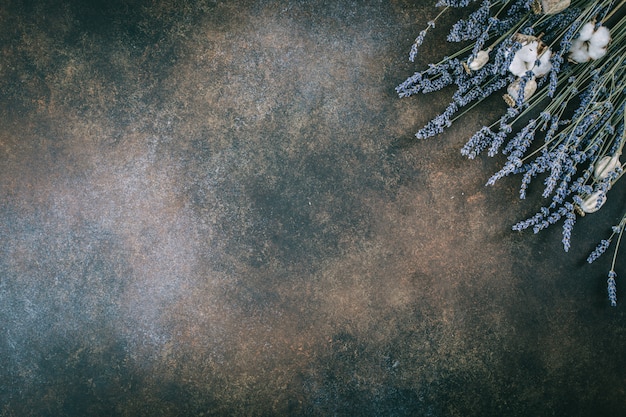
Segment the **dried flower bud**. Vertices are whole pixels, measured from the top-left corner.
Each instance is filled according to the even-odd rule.
[[[470,58],[468,65],[469,69],[473,71],[477,71],[486,65],[489,60],[489,53],[491,49],[483,50],[478,52],[474,58]]]
[[[582,213],[593,213],[599,210],[603,206],[607,199],[606,194],[601,191],[596,191],[583,200],[579,207]]]
[[[507,94],[504,95],[504,100],[510,107],[514,107],[520,95],[522,79],[518,78],[510,84],[507,89]],[[537,83],[534,78],[533,78],[526,81],[523,92],[524,96],[523,98],[525,103],[536,91],[537,89]]]
[[[559,13],[566,9],[571,4],[571,0],[539,0],[541,8],[542,13],[550,15]],[[537,13],[538,8],[536,6],[532,8]]]
[[[517,32],[512,37],[513,42],[518,42],[524,45],[537,40],[538,38],[532,35],[527,35]]]
[[[602,180],[606,178],[619,167],[621,167],[621,164],[619,160],[619,154],[612,156],[606,156],[597,161],[594,168],[594,176],[596,180]]]

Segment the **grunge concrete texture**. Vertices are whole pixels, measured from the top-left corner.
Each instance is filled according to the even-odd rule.
[[[589,267],[583,260],[624,208],[620,200],[577,222],[570,254],[562,252],[558,227],[538,235],[510,232],[510,226],[540,207],[539,188],[526,201],[518,202],[516,177],[487,188],[483,186],[502,158],[464,159],[458,151],[470,133],[504,109],[498,98],[469,113],[440,138],[417,142],[412,134],[446,105],[448,93],[399,100],[393,88],[414,71],[453,49],[444,43],[445,26],[460,16],[453,14],[437,27],[415,65],[406,61],[413,38],[437,12],[428,1],[174,1],[3,1],[0,9],[0,416],[329,416],[589,416],[615,416],[626,408],[626,328],[623,305],[611,309],[606,300],[608,257]]]

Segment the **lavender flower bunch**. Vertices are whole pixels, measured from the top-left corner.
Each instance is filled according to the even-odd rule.
[[[598,211],[608,200],[610,189],[623,174],[625,166],[620,160],[626,137],[625,127],[626,19],[626,0],[481,0],[441,0],[436,4],[443,10],[419,35],[409,54],[412,62],[430,29],[449,8],[472,7],[467,17],[454,24],[447,37],[447,41],[470,43],[424,70],[415,73],[396,88],[400,97],[429,93],[448,87],[454,89],[451,101],[445,110],[416,133],[417,138],[427,138],[439,134],[475,105],[493,94],[503,94],[503,115],[489,126],[483,126],[467,142],[460,152],[471,159],[486,151],[491,157],[501,153],[508,156],[504,166],[487,181],[488,186],[508,175],[521,176],[520,198],[524,198],[531,183],[542,181],[545,205],[533,216],[514,225],[513,230],[531,229],[536,233],[554,224],[562,223],[562,241],[565,252],[570,248],[572,230],[578,218]],[[602,241],[587,260],[592,263],[616,241],[608,283],[609,301],[616,306],[616,263],[620,240],[626,224],[626,212],[610,237]]]

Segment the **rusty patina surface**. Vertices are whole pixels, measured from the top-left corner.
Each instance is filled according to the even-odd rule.
[[[446,105],[446,94],[399,100],[393,88],[414,70],[451,49],[441,40],[425,44],[419,64],[407,63],[407,52],[421,24],[436,13],[429,2],[214,1],[160,2],[3,1],[0,14],[0,416],[354,415],[443,416],[613,415],[626,407],[625,324],[622,307],[608,308],[605,285],[606,262],[588,266],[583,261],[600,237],[590,232],[611,226],[622,207],[610,206],[578,222],[571,253],[562,253],[557,227],[538,236],[510,232],[510,226],[538,208],[539,195],[519,203],[515,178],[486,189],[483,185],[502,160],[487,158],[467,162],[459,150],[472,131],[503,111],[499,99],[489,101],[437,139],[418,142],[412,134]],[[443,29],[431,35],[442,40]]]

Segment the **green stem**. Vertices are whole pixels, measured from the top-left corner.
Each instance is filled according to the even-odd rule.
[[[620,223],[620,230],[616,244],[616,247],[614,252],[612,261],[611,266],[611,271],[614,271],[615,266],[617,258],[617,254],[619,250],[619,248],[625,225],[624,224],[625,220],[626,222],[626,217],[623,217],[622,221]]]
[[[602,23],[605,23],[607,21],[616,13],[626,4],[626,0],[622,0],[618,5],[613,8],[612,9],[610,13],[602,20]]]

